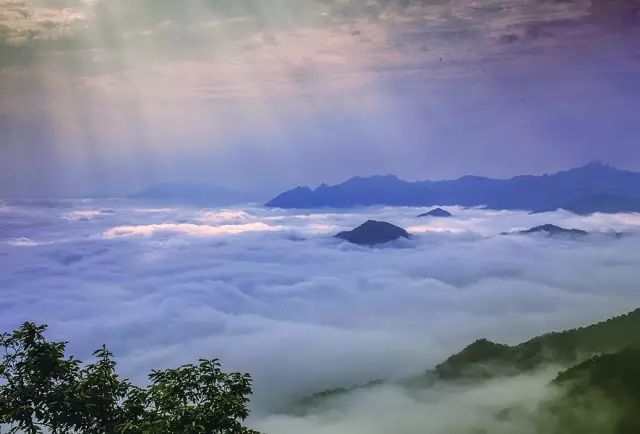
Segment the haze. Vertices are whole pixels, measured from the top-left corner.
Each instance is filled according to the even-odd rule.
[[[158,182],[199,181],[267,196],[299,184],[335,183],[356,175],[392,173],[406,179],[449,178],[470,174],[501,176],[552,171],[600,159],[622,168],[639,169],[640,153],[636,142],[640,129],[635,106],[639,93],[637,4],[630,0],[576,0],[559,2],[512,0],[473,1],[375,0],[197,0],[186,2],[164,2],[116,0],[0,0],[0,194],[7,196],[126,195]]]

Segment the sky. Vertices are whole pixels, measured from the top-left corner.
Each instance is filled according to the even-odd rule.
[[[461,425],[478,429],[480,422],[519,401],[535,404],[545,397],[546,386],[560,368],[468,390],[428,389],[412,394],[390,386],[350,396],[307,418],[277,414],[311,393],[383,379],[402,378],[424,372],[480,337],[512,345],[546,332],[590,324],[633,310],[640,305],[637,283],[640,266],[640,214],[578,216],[564,211],[541,214],[448,207],[454,217],[443,219],[415,218],[423,209],[407,207],[375,207],[313,213],[257,207],[217,208],[168,207],[156,208],[129,200],[13,200],[0,201],[0,331],[12,331],[25,320],[49,324],[48,338],[69,341],[69,353],[88,363],[93,350],[105,343],[116,356],[119,374],[143,385],[150,369],[172,368],[202,358],[219,358],[225,371],[249,372],[254,379],[250,425],[268,433],[326,433],[383,434],[394,430],[406,434],[466,432]],[[334,239],[333,234],[355,227],[369,218],[391,222],[407,229],[414,237],[372,249]],[[590,235],[579,238],[500,234],[546,223],[591,231]],[[508,428],[487,430],[493,433],[529,433]],[[627,234],[621,238],[605,234],[612,230]]]
[[[271,196],[297,185],[336,183],[353,176],[392,173],[406,179],[440,179],[473,174],[499,177],[559,170],[598,159],[622,168],[640,170],[638,99],[640,95],[640,4],[635,0],[191,0],[187,2],[145,0],[0,0],[0,196],[125,195],[158,182],[197,181]]]

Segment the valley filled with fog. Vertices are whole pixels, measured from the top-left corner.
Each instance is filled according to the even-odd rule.
[[[533,405],[547,393],[543,388],[557,372],[552,367],[497,383],[488,382],[461,392],[452,389],[424,390],[410,394],[392,385],[353,392],[312,416],[279,415],[302,397],[331,388],[358,385],[376,379],[400,378],[420,374],[481,336],[510,345],[545,332],[597,322],[640,306],[637,278],[640,260],[640,214],[578,216],[562,211],[541,214],[448,207],[453,218],[417,218],[424,208],[387,207],[301,212],[250,206],[213,209],[158,207],[131,200],[6,200],[0,204],[0,286],[0,330],[11,330],[25,320],[49,324],[51,337],[70,341],[70,350],[83,361],[103,342],[116,354],[121,374],[143,383],[148,369],[171,367],[203,357],[219,357],[225,369],[250,372],[254,379],[251,426],[273,433],[378,433],[459,432],[515,401]],[[369,219],[388,221],[404,228],[414,237],[371,248],[345,243],[332,235],[355,227]],[[590,231],[586,237],[504,234],[548,223]]]

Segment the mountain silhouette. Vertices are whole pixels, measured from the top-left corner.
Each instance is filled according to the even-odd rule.
[[[452,217],[452,214],[442,208],[435,208],[428,212],[419,215],[416,217],[437,217],[441,218]]]
[[[371,220],[369,220],[351,231],[343,231],[334,236],[340,238],[355,244],[371,246],[396,240],[400,238],[410,238],[410,234],[403,229],[390,223]]]
[[[532,211],[548,209],[555,209],[592,195],[613,195],[626,198],[637,198],[640,194],[640,174],[622,170],[597,162],[577,168],[539,176],[528,175],[505,179],[496,179],[474,176],[465,176],[456,180],[407,182],[392,175],[365,177],[356,177],[335,186],[322,185],[314,190],[307,187],[299,187],[281,194],[267,203],[267,207],[292,208],[319,208],[323,207],[344,208],[360,206],[385,205],[394,206],[431,206],[438,205],[484,206],[494,209],[518,209]]]
[[[514,232],[506,232],[502,235],[523,234],[545,233],[551,236],[558,235],[579,236],[583,236],[588,235],[587,231],[576,229],[568,229],[564,228],[551,224],[547,224],[538,226],[525,230]]]

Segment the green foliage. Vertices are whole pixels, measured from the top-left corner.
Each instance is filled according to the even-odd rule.
[[[438,379],[480,379],[507,373],[515,374],[532,369],[546,362],[564,363],[571,367],[560,373],[553,382],[555,389],[550,400],[541,405],[534,422],[537,432],[543,434],[640,434],[640,367],[639,310],[629,314],[587,327],[543,335],[516,346],[499,345],[484,339],[475,342],[437,367],[435,371]]]
[[[458,353],[451,356],[443,363],[436,367],[436,372],[439,378],[446,379],[459,377],[465,375],[476,377],[490,377],[495,370],[498,363],[510,360],[511,356],[511,347],[504,345],[495,343],[485,339],[479,339]],[[490,361],[494,366],[489,367],[484,364]]]
[[[66,342],[48,342],[44,336],[46,326],[26,323],[13,333],[0,335],[0,346],[4,351],[0,365],[0,424],[9,426],[9,433],[84,433],[88,434],[125,433],[177,433],[248,434],[255,433],[241,424],[249,415],[247,407],[251,390],[251,378],[247,374],[223,372],[218,360],[200,360],[198,365],[189,364],[175,369],[152,372],[149,376],[150,384],[144,388],[137,387],[117,375],[113,355],[104,346],[95,352],[96,362],[83,367],[80,361],[65,356]]]
[[[516,374],[534,369],[546,363],[557,363],[569,366],[597,354],[617,351],[633,343],[640,334],[640,309],[590,326],[546,334],[514,346],[510,346],[494,343],[485,339],[478,340],[460,352],[452,356],[436,367],[434,372],[438,378],[445,379],[468,378],[484,378],[504,374]]]
[[[306,397],[297,402],[295,406],[291,409],[290,413],[300,416],[307,415],[312,410],[316,409],[330,399],[342,396],[350,392],[358,390],[364,390],[384,384],[384,380],[379,379],[368,382],[365,384],[348,387],[344,387],[327,390],[316,393]]]
[[[602,434],[606,433],[619,434],[635,434],[640,433],[640,353],[640,341],[614,353],[595,356],[559,374],[553,383],[562,391],[561,395],[547,406],[553,417],[548,419],[556,422],[556,430],[547,430],[547,432],[567,434]]]
[[[408,378],[396,383],[402,387],[419,389],[433,386],[435,381],[466,380],[472,383],[501,375],[516,375],[542,366],[546,363],[562,364],[568,368],[559,374],[549,387],[546,398],[535,411],[524,407],[515,406],[507,408],[497,413],[491,423],[513,424],[523,432],[545,434],[640,434],[640,321],[640,309],[627,314],[585,327],[545,334],[514,346],[498,344],[485,339],[477,340],[424,375]],[[304,414],[325,404],[327,400],[342,396],[354,390],[360,390],[383,383],[378,381],[361,386],[334,389],[312,395],[300,401],[293,412],[297,414]],[[499,430],[476,427],[477,433],[491,433]],[[520,432],[516,429],[508,432]]]

